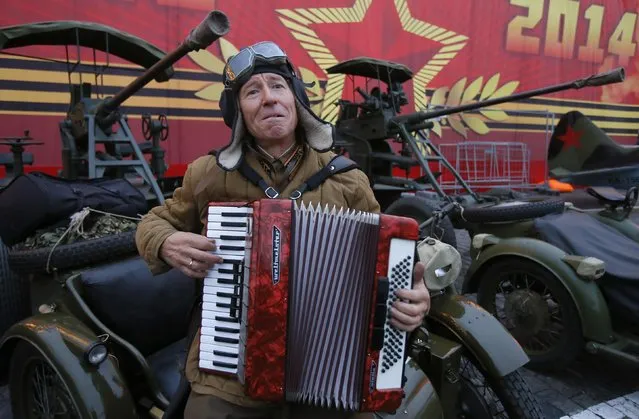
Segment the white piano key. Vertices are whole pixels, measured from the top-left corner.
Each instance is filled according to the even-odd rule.
[[[239,318],[241,314],[241,310],[233,310],[232,308],[220,306],[215,303],[203,301],[202,305],[202,309],[215,312],[220,313],[226,317],[235,317]],[[231,312],[234,311],[234,313]]]
[[[222,274],[215,272],[208,274],[204,281],[204,286],[213,286],[227,288],[231,288],[235,286],[241,285],[241,278],[235,278],[230,274]]]
[[[245,240],[250,241],[252,237],[243,232],[223,230],[210,229],[212,230],[207,230],[207,237],[214,239],[220,239],[224,237],[228,237],[230,241],[231,240]]]
[[[200,351],[200,359],[211,361],[216,361],[224,363],[231,364],[237,367],[239,360],[239,350],[234,348],[227,347],[219,345],[211,344],[214,350],[210,351]]]
[[[208,215],[219,215],[223,213],[242,214],[250,215],[253,214],[253,207],[218,206],[209,206]]]
[[[213,365],[213,361],[199,359],[199,367],[202,369],[224,372],[234,374],[238,373],[237,372],[237,367],[233,368],[228,368],[216,366]]]
[[[240,332],[230,333],[222,331],[217,328],[203,326],[201,329],[201,335],[213,337],[214,343],[219,344],[224,344],[235,345],[239,344]],[[220,339],[227,339],[230,341],[224,341]]]
[[[252,245],[252,241],[248,237],[244,236],[237,239],[230,240],[226,238],[215,238],[215,245],[219,251],[229,251],[225,248],[232,248],[232,251],[235,252],[241,251],[245,253],[251,250]],[[207,234],[207,238],[213,238],[211,234]],[[221,237],[227,237],[222,234]]]
[[[240,327],[241,323],[239,317],[232,317],[227,314],[219,312],[208,310],[202,310],[202,319],[214,320],[230,325],[230,327]]]
[[[232,222],[227,219],[223,219],[225,220],[209,221],[207,224],[207,231],[216,230],[225,231],[229,231],[242,232],[248,235],[251,230],[251,224],[249,220],[235,221]]]

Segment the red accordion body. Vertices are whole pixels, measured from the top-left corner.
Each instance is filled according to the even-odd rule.
[[[290,200],[265,199],[247,203],[210,203],[208,236],[217,240],[218,251],[225,261],[209,273],[204,285],[200,368],[210,373],[234,375],[243,383],[248,396],[258,400],[298,402],[358,411],[395,411],[402,402],[406,334],[389,326],[389,309],[397,289],[411,287],[418,227],[414,219],[387,215],[306,207]]]

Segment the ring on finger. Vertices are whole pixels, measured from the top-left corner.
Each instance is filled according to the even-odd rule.
[[[193,258],[190,258],[190,261],[188,265],[190,269],[192,266],[194,261]]]

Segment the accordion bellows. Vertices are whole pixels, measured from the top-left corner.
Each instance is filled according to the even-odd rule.
[[[406,334],[389,325],[389,312],[397,289],[411,287],[418,227],[416,221],[409,218],[300,204],[296,201],[263,199],[249,203],[210,203],[207,236],[215,239],[224,262],[214,267],[204,281],[199,368],[215,374],[229,374],[242,381],[247,395],[258,400],[294,402],[354,411],[393,411],[402,403]]]

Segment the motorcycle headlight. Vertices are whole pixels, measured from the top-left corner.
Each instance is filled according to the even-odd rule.
[[[95,342],[85,350],[85,359],[92,365],[96,366],[103,362],[107,358],[108,354],[108,350],[106,346],[103,342]]]
[[[453,284],[461,272],[462,263],[460,253],[452,246],[435,239],[428,237],[417,244],[417,250],[420,260],[425,266],[425,270],[423,279],[427,289],[434,291],[439,291]]]

